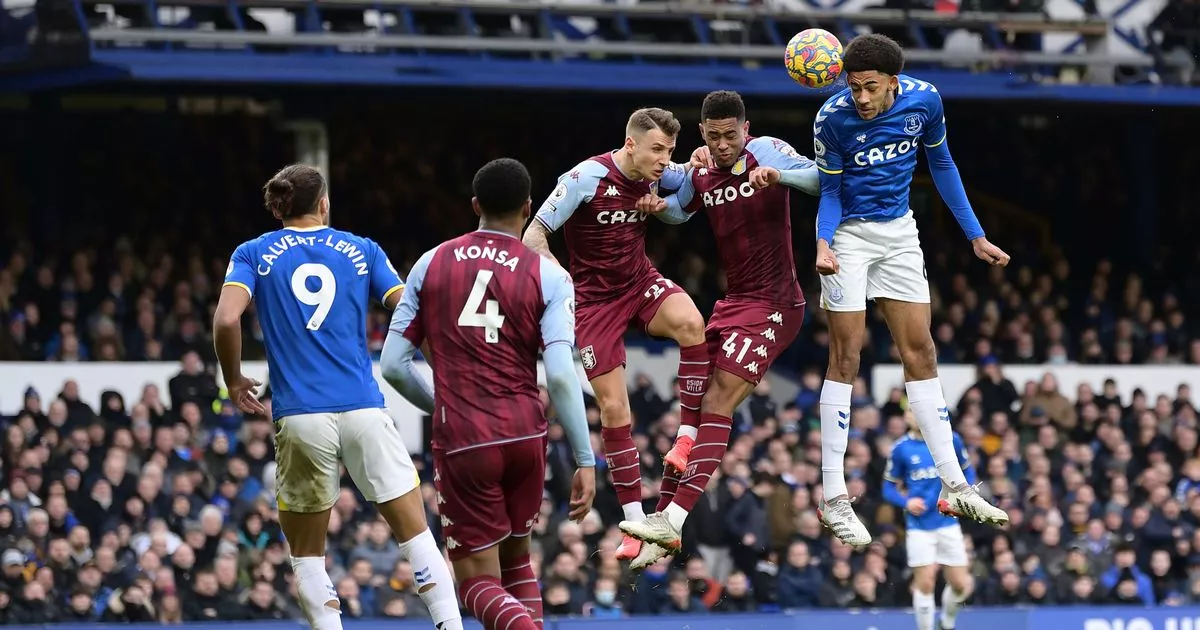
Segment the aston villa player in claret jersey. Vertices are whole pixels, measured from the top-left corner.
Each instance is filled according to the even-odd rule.
[[[520,161],[504,158],[485,164],[474,177],[472,207],[481,219],[478,230],[443,243],[423,255],[412,269],[405,294],[395,312],[381,358],[383,374],[411,403],[433,416],[434,479],[447,550],[454,567],[462,602],[487,630],[542,630],[542,598],[530,559],[529,536],[538,516],[543,497],[547,443],[547,422],[539,396],[537,373],[538,353],[542,349],[549,394],[576,458],[570,518],[581,521],[589,512],[594,494],[594,460],[574,358],[574,291],[567,271],[526,247],[517,237],[531,213],[530,176]],[[422,342],[428,342],[436,388],[433,392],[413,368],[412,357]]]
[[[680,126],[673,113],[655,108],[636,110],[626,124],[624,144],[620,148],[585,160],[563,175],[525,232],[523,240],[531,248],[552,259],[548,239],[551,232],[564,228],[578,300],[576,334],[581,360],[600,407],[603,445],[612,481],[627,520],[643,520],[640,456],[632,439],[623,336],[632,323],[653,336],[672,339],[680,345],[679,363],[681,426],[675,445],[666,458],[667,475],[676,475],[686,467],[699,422],[700,402],[705,390],[709,367],[703,320],[688,294],[655,269],[645,253],[646,214],[635,209],[638,201],[661,185],[673,189],[681,187],[684,169],[669,162]],[[666,555],[665,550],[626,536],[616,552],[616,558],[631,560],[634,568],[646,567]]]
[[[663,199],[648,195],[638,206],[668,223],[682,223],[702,209],[709,217],[728,284],[727,295],[716,305],[706,331],[707,343],[715,368],[701,402],[699,433],[691,454],[691,461],[680,482],[666,478],[656,513],[642,521],[623,521],[620,528],[627,534],[668,549],[678,549],[683,523],[725,454],[735,410],[750,394],[770,366],[797,336],[804,317],[805,300],[797,279],[793,254],[789,199],[791,187],[816,196],[819,191],[819,176],[814,164],[796,153],[785,141],[769,137],[751,137],[743,101],[735,91],[719,91],[708,94],[702,105],[700,130],[706,144],[694,157],[694,165],[679,190]]]

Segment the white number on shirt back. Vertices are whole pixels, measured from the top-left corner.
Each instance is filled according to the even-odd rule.
[[[336,295],[336,281],[332,272],[326,265],[318,263],[307,263],[297,266],[291,278],[291,288],[296,299],[303,304],[317,307],[305,326],[309,331],[318,331],[329,314]],[[307,282],[311,277],[320,280],[320,288],[315,291],[310,291],[307,286]]]
[[[484,301],[485,292],[494,275],[492,270],[480,269],[477,274],[474,284],[463,308],[459,315],[457,323],[460,327],[480,327],[484,329],[484,339],[486,343],[492,344],[500,342],[498,333],[505,320],[505,316],[500,312],[498,301],[491,299]],[[479,312],[482,304],[483,311]]]

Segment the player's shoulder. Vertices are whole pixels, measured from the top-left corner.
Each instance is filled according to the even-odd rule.
[[[903,96],[905,102],[911,106],[921,106],[926,107],[932,104],[941,103],[941,96],[935,85],[930,82],[905,74],[897,75],[899,93]]]
[[[612,159],[606,154],[601,154],[586,159],[580,162],[560,177],[560,181],[568,185],[578,184],[587,185],[594,185],[610,173]]]
[[[836,120],[844,118],[848,114],[853,114],[855,110],[851,93],[850,88],[846,87],[830,96],[817,111],[814,120],[814,126],[820,128],[823,123],[829,120]]]
[[[548,258],[540,255],[530,248],[526,254],[535,256],[538,261],[537,268],[542,286],[564,285],[573,287],[573,281],[567,270]]]
[[[906,434],[895,441],[892,448],[893,454],[902,453],[907,449],[911,448],[915,442],[911,437]]]

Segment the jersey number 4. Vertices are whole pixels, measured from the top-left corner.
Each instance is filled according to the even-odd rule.
[[[317,307],[305,326],[308,331],[318,331],[327,317],[333,304],[337,290],[335,277],[330,269],[326,265],[318,263],[306,263],[298,266],[291,277],[291,288],[296,299],[303,304]],[[307,287],[307,282],[311,277],[320,280],[320,288],[315,291],[310,291]]]
[[[472,289],[458,318],[457,323],[460,327],[478,327],[484,329],[484,339],[486,343],[493,344],[499,342],[499,331],[505,321],[505,317],[500,311],[498,301],[493,299],[484,300],[487,288],[494,276],[493,270],[483,269],[478,271]],[[479,309],[483,306],[482,313]]]

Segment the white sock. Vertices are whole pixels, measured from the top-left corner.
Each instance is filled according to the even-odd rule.
[[[822,461],[821,465],[823,489],[826,500],[831,498],[848,494],[844,470],[844,459],[848,443],[848,433],[852,385],[826,379],[822,387],[820,405]]]
[[[428,609],[435,626],[449,630],[463,630],[455,586],[447,565],[431,532],[427,529],[413,538],[398,545],[402,556],[410,562],[416,581],[416,587],[418,594]]]
[[[935,609],[935,601],[932,593],[922,593],[918,591],[913,591],[913,601],[917,630],[933,630],[933,624]]]
[[[677,531],[681,531],[689,513],[676,503],[672,502],[664,509],[664,513],[671,524]]]
[[[622,505],[622,508],[625,516],[625,520],[630,521],[639,522],[645,520],[646,517],[643,506],[641,502],[633,502]]]
[[[953,489],[967,484],[953,444],[953,435],[948,408],[945,401],[939,378],[905,383],[909,406],[915,415],[924,440],[931,451],[939,476]]]
[[[941,618],[941,627],[947,630],[953,630],[956,625],[956,620],[957,616],[964,606],[964,598],[947,583],[942,592],[942,604],[943,610]]]
[[[677,437],[685,436],[695,440],[698,434],[698,428],[681,424],[677,432]]]
[[[326,603],[331,602],[340,607],[340,599],[325,569],[325,556],[315,557],[291,557],[291,564],[297,581],[296,588],[302,611],[313,630],[342,630],[342,625],[340,608],[330,608]]]

